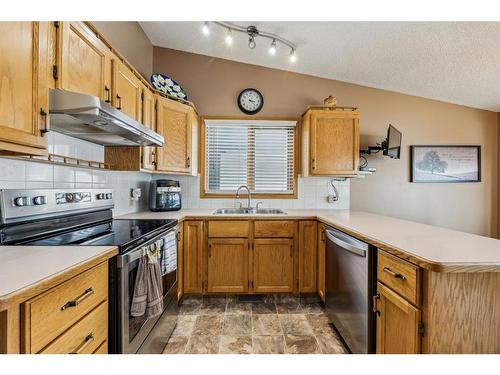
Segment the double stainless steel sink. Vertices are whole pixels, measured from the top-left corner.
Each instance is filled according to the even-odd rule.
[[[241,208],[221,208],[216,210],[213,214],[231,214],[235,215],[240,214],[258,214],[256,215],[265,214],[275,215],[277,214],[281,215],[281,214],[285,215],[287,213],[280,209],[270,208],[256,208],[252,207],[248,208]]]

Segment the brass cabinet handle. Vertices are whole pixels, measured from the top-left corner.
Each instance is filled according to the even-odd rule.
[[[293,257],[293,244],[291,244],[290,247],[290,257],[294,258]]]
[[[118,102],[117,103],[117,107],[115,107],[119,110],[123,109],[121,107],[122,102],[121,104],[121,96],[117,94],[116,97],[116,98]]]
[[[72,352],[69,354],[78,354],[88,345],[92,342],[93,342],[95,338],[93,333],[90,333],[90,334],[86,336],[83,342]]]
[[[326,234],[324,228],[321,233],[321,241],[324,242],[326,241]]]
[[[191,164],[190,157],[187,157],[187,168],[190,168]]]
[[[79,296],[75,299],[69,301],[61,307],[61,311],[71,307],[75,307],[87,298],[91,296],[94,292],[93,288],[88,288]]]
[[[383,271],[389,274],[395,278],[403,280],[406,280],[406,277],[400,273],[396,273],[389,268],[384,266]]]
[[[315,170],[316,170],[316,159],[312,159],[312,169]]]
[[[44,119],[44,128],[39,130],[42,137],[49,131],[48,127],[47,118],[48,117],[47,114],[46,110],[42,107],[40,109],[40,117],[41,115]]]
[[[110,89],[106,84],[104,88],[105,89],[106,95],[105,103],[106,101],[106,103],[110,103],[111,101],[111,94]]]

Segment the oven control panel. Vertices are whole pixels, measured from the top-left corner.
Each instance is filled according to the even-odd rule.
[[[106,209],[110,209],[114,207],[113,191],[110,189],[66,189],[62,190],[56,189],[0,189],[0,224],[23,221],[35,218],[41,218],[61,215],[62,213],[74,211],[89,211]]]

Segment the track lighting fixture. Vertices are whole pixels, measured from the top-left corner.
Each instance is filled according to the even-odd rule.
[[[232,31],[244,33],[248,35],[248,47],[253,50],[257,47],[256,38],[261,37],[271,40],[271,44],[268,51],[271,56],[277,55],[278,49],[278,42],[286,46],[290,49],[289,56],[289,63],[295,63],[297,59],[296,46],[289,41],[275,34],[262,31],[253,25],[247,27],[238,25],[231,23],[214,21],[212,22],[204,22],[202,26],[202,32],[205,36],[210,34],[210,24],[212,23],[225,29],[225,37],[224,39],[227,46],[231,46],[233,43],[233,38]]]

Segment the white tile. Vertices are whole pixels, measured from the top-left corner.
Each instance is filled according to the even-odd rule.
[[[92,183],[83,182],[77,183],[79,182],[75,183],[75,188],[79,188],[90,189],[92,188]]]
[[[67,166],[63,166],[55,165],[54,168],[54,181],[61,182],[69,182],[74,183],[75,181],[75,170],[72,168]]]
[[[26,181],[42,181],[53,182],[54,176],[54,166],[50,164],[39,163],[33,162],[26,162]]]
[[[52,189],[54,185],[52,181],[51,182],[43,181],[27,181],[26,184],[26,189]]]
[[[94,170],[92,172],[92,183],[95,184],[106,184],[107,182],[107,176],[108,172],[104,171]]]
[[[54,188],[57,189],[71,189],[75,188],[75,183],[73,182],[64,182],[54,181]]]
[[[0,189],[23,189],[27,186],[26,185],[25,181],[0,181]]]
[[[80,183],[91,183],[92,181],[92,170],[88,169],[84,169],[83,168],[79,169],[75,169],[75,181],[77,184]]]
[[[5,158],[0,158],[0,180],[21,181],[25,181],[26,175],[26,162],[22,160],[9,159]]]

